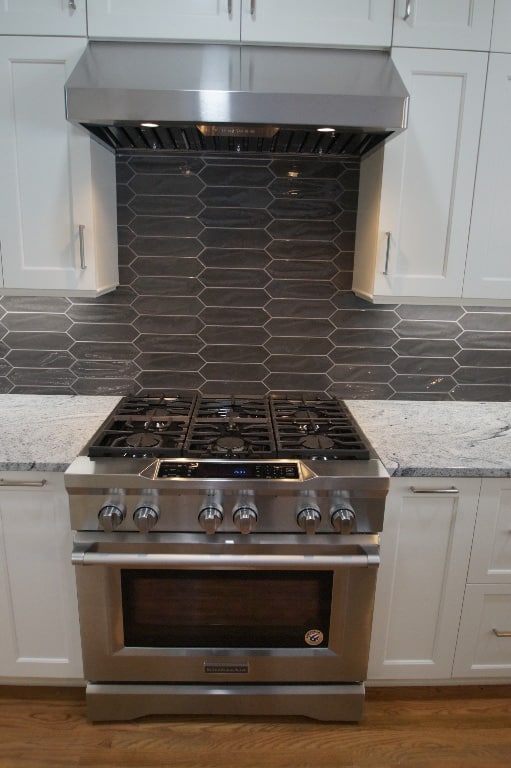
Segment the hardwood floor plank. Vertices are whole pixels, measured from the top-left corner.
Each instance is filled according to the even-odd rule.
[[[511,686],[436,688],[389,688],[368,690],[365,717],[361,724],[326,723],[300,718],[152,717],[130,722],[90,724],[85,717],[84,693],[82,689],[22,687],[0,687],[0,768],[161,768],[167,766],[175,768],[311,768],[509,768],[511,764]]]

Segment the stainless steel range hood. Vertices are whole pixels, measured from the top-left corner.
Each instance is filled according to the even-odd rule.
[[[206,151],[293,152],[307,154],[339,154],[362,155],[394,133],[405,129],[407,120],[408,94],[387,52],[378,51],[202,44],[107,42],[91,42],[66,83],[67,120],[85,127],[99,140],[115,150],[128,149]]]

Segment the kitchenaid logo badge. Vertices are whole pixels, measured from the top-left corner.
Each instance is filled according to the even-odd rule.
[[[248,663],[227,663],[205,662],[204,665],[204,673],[223,674],[248,674],[249,670],[249,666]]]
[[[318,629],[311,629],[306,632],[304,638],[306,644],[310,646],[319,646],[323,642],[324,638],[323,632]]]

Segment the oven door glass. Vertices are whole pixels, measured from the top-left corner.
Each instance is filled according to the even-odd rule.
[[[169,648],[303,648],[312,645],[327,646],[332,602],[333,571],[293,571],[273,570],[257,571],[151,570],[137,569],[121,570],[122,611],[125,647]]]

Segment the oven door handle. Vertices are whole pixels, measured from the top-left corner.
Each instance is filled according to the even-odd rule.
[[[258,569],[285,568],[307,570],[329,569],[343,567],[364,568],[378,566],[380,561],[378,547],[368,548],[361,554],[337,555],[280,555],[214,554],[193,554],[149,553],[136,554],[124,553],[107,553],[77,548],[72,553],[72,565],[118,567],[152,569],[159,568],[170,568],[227,569],[231,568]]]

